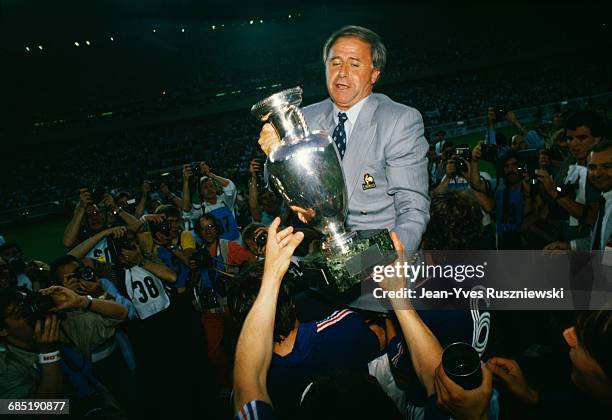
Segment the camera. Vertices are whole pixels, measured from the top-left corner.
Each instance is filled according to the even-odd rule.
[[[549,148],[543,151],[546,154],[550,157],[551,161],[563,161],[564,159],[563,152],[559,146],[555,145],[554,145]]]
[[[255,236],[253,240],[259,249],[260,248],[266,244],[267,240],[267,232],[263,231],[265,232],[262,232],[256,236]]]
[[[191,161],[190,166],[192,172],[192,176],[190,180],[191,187],[190,187],[192,191],[198,191],[199,187],[200,177],[201,179],[202,175],[200,171],[200,162],[192,162]]]
[[[471,151],[469,147],[461,146],[455,148],[453,152],[452,157],[456,165],[457,173],[464,173],[468,171],[468,166],[467,162],[471,160]]]
[[[55,305],[54,301],[50,296],[44,295],[38,292],[33,292],[23,288],[17,288],[16,292],[17,296],[18,306],[24,318],[33,326],[38,320],[43,320],[45,317]]]
[[[203,309],[211,309],[216,308],[220,306],[215,292],[213,288],[204,288],[200,294],[201,305]]]
[[[101,186],[95,186],[89,189],[89,190],[91,194],[92,202],[95,204],[101,203],[103,195],[107,194],[107,189]]]
[[[212,258],[210,254],[206,248],[200,248],[195,251],[189,258],[189,260],[195,262],[198,268],[212,268],[213,264]]]
[[[156,223],[150,222],[150,230],[152,235],[155,235],[155,233],[160,233],[164,235],[165,236],[169,236],[170,234],[170,226],[167,220],[165,220],[160,223]]]
[[[564,197],[568,196],[572,198],[576,196],[576,192],[578,188],[578,182],[574,182],[576,183],[566,183],[562,185],[556,187],[557,190],[559,194],[559,197]]]
[[[495,116],[497,121],[499,121],[503,120],[508,112],[507,108],[503,106],[496,106],[498,107],[494,107]]]
[[[527,173],[529,177],[529,183],[534,186],[538,181],[537,177],[536,172],[539,166],[538,159],[538,150],[534,149],[528,149],[517,152],[517,158],[519,162],[519,166],[517,170],[517,174],[522,174]]]
[[[80,266],[73,272],[74,276],[84,281],[92,282],[96,282],[96,277],[92,268],[84,266]]]

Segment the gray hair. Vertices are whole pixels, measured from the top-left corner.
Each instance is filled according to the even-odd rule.
[[[373,68],[381,70],[383,69],[386,63],[387,50],[378,34],[364,27],[349,25],[342,28],[332,34],[327,40],[323,48],[323,62],[326,63],[329,52],[332,47],[337,40],[342,37],[356,37],[364,41],[370,45],[371,51],[371,57]]]

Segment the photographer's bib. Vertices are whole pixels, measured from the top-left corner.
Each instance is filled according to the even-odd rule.
[[[170,305],[170,300],[166,290],[161,280],[153,274],[139,266],[135,266],[130,269],[125,269],[125,284],[127,293],[140,319],[145,319],[160,312],[165,309]]]
[[[86,257],[97,260],[102,263],[113,263],[112,258],[109,246],[110,245],[106,237],[97,242],[94,246],[86,255]]]

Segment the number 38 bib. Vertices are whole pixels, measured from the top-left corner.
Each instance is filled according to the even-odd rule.
[[[125,269],[125,284],[127,293],[140,319],[145,319],[153,315],[162,311],[170,305],[170,300],[163,284],[161,280],[148,271],[141,267],[136,266],[129,269]]]

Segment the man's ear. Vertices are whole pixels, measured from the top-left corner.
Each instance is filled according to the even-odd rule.
[[[370,81],[373,86],[376,83],[380,76],[381,72],[381,70],[376,68],[372,71],[371,75],[371,79]]]

